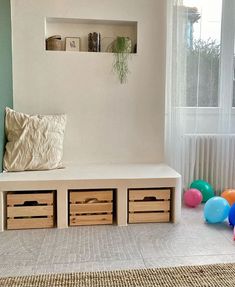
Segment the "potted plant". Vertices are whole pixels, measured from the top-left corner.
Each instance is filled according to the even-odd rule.
[[[126,82],[127,80],[127,74],[129,73],[128,62],[129,59],[131,54],[131,40],[127,37],[121,37],[119,36],[113,41],[112,46],[112,50],[114,54],[113,71],[117,74],[121,84]]]

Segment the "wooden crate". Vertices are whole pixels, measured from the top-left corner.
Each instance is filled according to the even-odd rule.
[[[129,223],[134,223],[155,222],[170,222],[171,198],[171,193],[170,189],[144,189],[142,190],[129,190]]]
[[[82,191],[70,191],[69,198],[69,222],[70,226],[88,225],[109,224],[113,224],[113,190]]]
[[[47,191],[45,192],[8,192],[6,201],[7,203],[7,229],[24,229],[43,228],[47,228],[54,227],[54,191]]]

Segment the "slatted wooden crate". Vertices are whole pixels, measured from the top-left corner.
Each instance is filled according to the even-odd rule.
[[[170,222],[171,197],[171,193],[170,189],[144,189],[142,190],[129,190],[129,223],[134,223],[155,222]]]
[[[69,198],[70,205],[69,208],[69,222],[70,226],[88,225],[109,224],[113,224],[113,190],[104,190],[86,191],[70,191]]]
[[[48,191],[44,192],[7,192],[7,229],[22,229],[45,228],[49,228],[54,226],[54,191]]]

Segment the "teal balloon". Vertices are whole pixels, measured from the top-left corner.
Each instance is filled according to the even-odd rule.
[[[214,191],[212,187],[208,182],[201,180],[194,180],[190,186],[190,188],[197,189],[202,193],[203,198],[202,202],[204,203],[211,198],[214,197]]]
[[[209,199],[206,203],[204,207],[204,217],[207,222],[212,223],[218,223],[222,222],[228,217],[230,209],[230,206],[227,200],[221,197],[217,196],[214,197]]]

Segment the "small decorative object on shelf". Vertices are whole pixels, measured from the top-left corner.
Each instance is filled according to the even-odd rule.
[[[69,51],[80,51],[80,37],[66,37],[65,40],[65,47],[66,49],[64,50]]]
[[[100,52],[101,48],[101,44],[100,41],[101,37],[100,33],[94,32],[93,33],[89,33],[88,36],[88,51],[91,52]]]
[[[62,40],[60,35],[56,35],[52,36],[46,39],[46,50],[55,50],[60,51],[64,50],[64,42]]]
[[[137,53],[137,44],[134,45],[133,53]]]
[[[132,46],[131,39],[127,37],[118,37],[113,41],[112,46],[112,50],[114,54],[114,61],[113,66],[114,72],[116,72],[120,81],[121,85],[127,81],[127,74],[129,73],[128,62],[129,58],[131,54]]]

